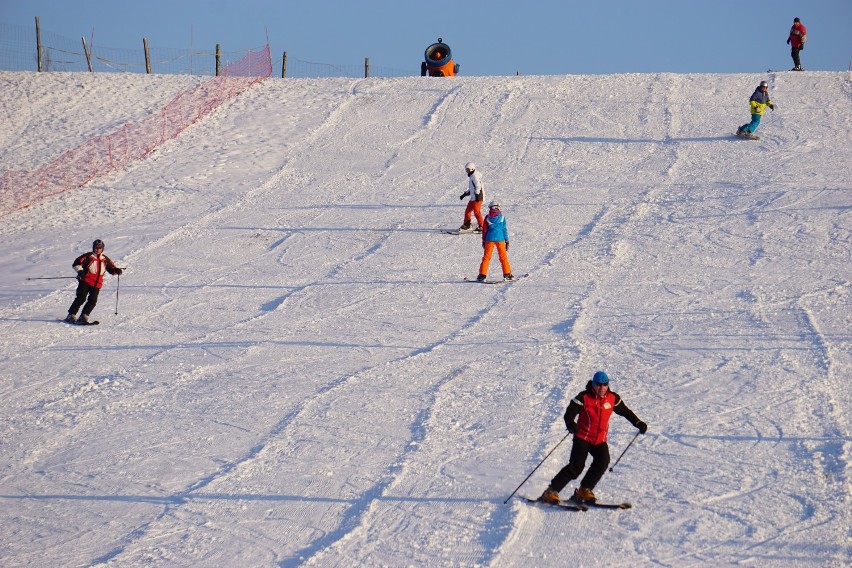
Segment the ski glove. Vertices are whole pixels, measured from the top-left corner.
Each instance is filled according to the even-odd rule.
[[[645,434],[647,430],[648,427],[646,423],[640,420],[635,426],[638,429],[641,434]]]
[[[79,282],[82,282],[84,280],[85,276],[85,272],[81,270],[82,271],[78,271],[76,278]]]
[[[508,252],[509,248],[509,241],[508,240],[506,241],[505,242],[506,249]]]
[[[786,43],[789,45],[791,44],[791,41],[789,37],[788,38]]]
[[[775,107],[775,105],[770,103],[769,105],[768,105],[770,109],[774,111]]]
[[[123,269],[119,268],[116,268],[116,274],[119,275],[123,274]]]
[[[459,196],[459,199],[462,200],[466,197],[470,195],[470,192],[468,191]]]

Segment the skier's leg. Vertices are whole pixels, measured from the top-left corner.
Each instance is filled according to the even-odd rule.
[[[68,309],[68,313],[76,316],[78,310],[84,303],[88,294],[90,286],[84,282],[80,282],[77,287],[75,299],[72,304]]]
[[[589,452],[590,444],[582,439],[574,438],[569,460],[568,464],[560,470],[550,483],[550,487],[559,493],[570,481],[577,478],[584,468]]]
[[[608,445],[605,441],[604,443],[594,446],[589,449],[589,453],[592,455],[593,461],[581,482],[582,486],[592,490],[600,480],[604,474],[610,462],[610,457]]]
[[[482,201],[470,202],[473,203],[473,212],[480,228],[484,228],[484,221],[483,216],[481,210]]]
[[[504,276],[505,274],[511,274],[511,268],[508,256],[505,241],[496,243],[498,254],[499,260],[500,260]]]
[[[479,272],[480,275],[487,275],[488,268],[496,243],[492,242],[485,242],[483,257],[480,265]]]
[[[90,287],[88,296],[88,300],[82,310],[81,316],[89,316],[96,306],[100,289],[95,287]]]
[[[467,205],[465,210],[463,222],[463,226],[469,227],[470,223],[475,207],[475,201],[469,201]]]

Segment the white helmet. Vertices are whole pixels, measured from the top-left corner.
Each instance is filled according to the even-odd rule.
[[[500,202],[495,199],[496,200],[492,200],[489,205],[489,209],[495,209],[500,210]]]
[[[476,170],[476,166],[473,162],[469,162],[465,164],[465,170],[469,172],[472,172]]]

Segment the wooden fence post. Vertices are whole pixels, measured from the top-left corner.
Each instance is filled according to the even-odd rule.
[[[43,50],[41,42],[39,17],[37,15],[35,18],[36,29],[37,51],[37,67],[38,73],[42,71]]]
[[[281,76],[282,78],[286,78],[287,58],[287,52],[285,51],[283,52],[282,63],[282,69]]]
[[[147,74],[151,74],[151,68],[148,43],[148,39],[143,37],[143,44],[145,60],[146,72]]]
[[[369,76],[370,68],[369,57],[365,58],[365,78],[368,78]]]
[[[215,47],[215,76],[219,77],[220,73],[220,59],[221,55],[220,48],[220,44],[217,43]]]
[[[86,43],[85,36],[81,37],[85,55],[87,60],[88,70],[89,72],[93,72],[93,68],[91,58],[91,54],[88,48]]]

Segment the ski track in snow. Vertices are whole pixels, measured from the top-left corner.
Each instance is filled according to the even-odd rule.
[[[771,88],[780,108],[761,125],[764,140],[746,147],[707,117],[741,122],[752,76],[652,75],[370,80],[267,81],[248,91],[129,169],[5,218],[6,274],[38,275],[53,264],[64,266],[97,232],[118,264],[130,267],[121,281],[121,315],[113,316],[112,279],[95,311],[105,325],[93,329],[56,325],[72,295],[73,285],[24,289],[7,277],[0,338],[4,398],[0,500],[8,503],[0,523],[8,536],[0,555],[25,563],[267,565],[277,566],[370,564],[563,565],[566,553],[595,565],[842,564],[851,557],[842,529],[850,524],[848,399],[842,381],[849,371],[849,206],[841,196],[850,165],[834,153],[849,96],[848,82],[834,74],[776,75]],[[613,376],[615,389],[651,428],[595,491],[636,503],[632,511],[568,513],[502,501],[564,435],[563,408],[595,369],[604,367]],[[525,280],[492,287],[463,286],[460,277],[476,270],[481,252],[476,238],[432,236],[461,221],[464,161],[476,161],[485,176],[486,198],[502,200],[512,236],[511,262]],[[115,116],[136,114],[152,88],[129,78],[70,78],[47,73],[14,88],[30,105],[42,80],[101,94],[114,80],[125,81],[130,111],[107,107],[101,123],[69,124],[55,144],[115,126]],[[518,492],[535,497],[568,458],[568,439]],[[34,162],[50,157],[37,137],[11,146],[0,158]],[[610,441],[614,459],[632,435],[630,425],[615,416]],[[14,128],[22,132],[38,125],[19,107]],[[845,98],[819,97],[839,87]]]

